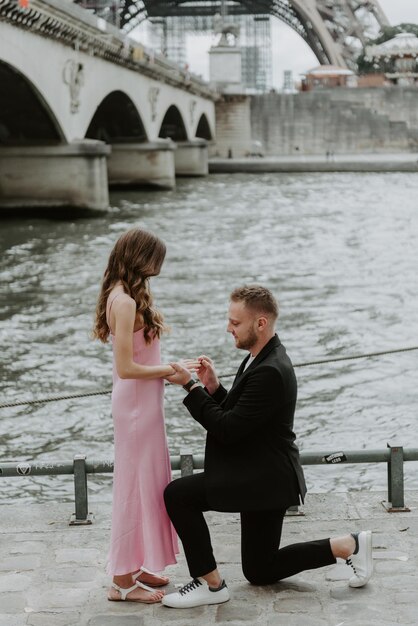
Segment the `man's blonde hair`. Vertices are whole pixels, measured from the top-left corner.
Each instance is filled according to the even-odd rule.
[[[275,321],[279,315],[279,308],[276,300],[270,290],[260,285],[244,285],[233,290],[230,296],[230,300],[234,302],[243,302],[247,308],[258,313],[262,313],[272,317]]]

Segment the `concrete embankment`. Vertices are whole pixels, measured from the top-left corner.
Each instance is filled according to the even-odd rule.
[[[353,89],[349,88],[321,89],[293,94],[275,93],[253,95],[239,94],[225,94],[216,104],[216,151],[220,157],[225,158],[232,152],[234,157],[243,157],[255,152],[254,143],[261,146],[266,156],[324,155],[328,151],[337,154],[387,154],[417,151],[418,147],[418,125],[417,102],[418,88]]]
[[[348,531],[371,529],[373,533],[374,576],[364,589],[351,589],[346,585],[350,569],[342,562],[334,566],[301,573],[277,584],[265,587],[252,587],[243,578],[240,563],[239,515],[208,513],[214,548],[220,568],[230,587],[232,600],[223,605],[182,610],[169,609],[160,605],[139,605],[131,603],[111,603],[106,600],[106,591],[109,580],[104,571],[110,529],[110,504],[92,502],[89,509],[95,514],[92,526],[68,527],[68,521],[74,506],[66,503],[32,505],[14,504],[1,506],[0,537],[0,626],[161,626],[170,622],[182,626],[212,625],[309,626],[385,626],[418,624],[418,541],[418,492],[406,492],[405,502],[412,512],[388,514],[381,503],[386,494],[365,491],[348,493],[309,495],[303,508],[304,516],[286,517],[282,544],[342,534]],[[173,584],[188,582],[189,578],[183,555],[179,555],[179,565],[166,568],[172,582],[167,590],[174,590]]]
[[[281,172],[285,173],[298,172],[302,173],[313,172],[418,172],[418,154],[402,154],[385,155],[379,154],[355,155],[337,155],[329,157],[324,156],[268,157],[223,158],[212,158],[209,162],[209,173],[258,173]]]

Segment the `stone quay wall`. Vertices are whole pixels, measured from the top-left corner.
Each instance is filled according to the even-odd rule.
[[[217,141],[212,150],[212,156],[237,158],[261,153],[265,156],[283,156],[343,154],[418,152],[418,88],[389,88],[359,89],[339,88],[291,94],[272,93],[260,95],[226,95],[216,105]]]

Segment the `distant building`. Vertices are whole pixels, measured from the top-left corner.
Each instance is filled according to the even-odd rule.
[[[417,62],[418,54],[418,37],[412,33],[403,32],[398,34],[393,38],[378,45],[374,45],[366,47],[366,59],[378,62],[383,61],[390,69],[382,73],[386,83],[403,86],[408,85],[418,85],[418,66]]]
[[[324,88],[351,87],[357,86],[357,78],[354,72],[346,68],[340,67],[333,65],[321,65],[308,71],[302,79],[302,83],[301,87],[302,91],[307,91]]]
[[[363,87],[367,88],[374,87],[383,87],[388,85],[388,82],[386,78],[384,73],[375,72],[377,73],[370,73],[359,75],[357,81],[357,87],[361,88]]]
[[[283,83],[282,92],[285,93],[289,94],[296,93],[295,85],[293,76],[293,72],[290,70],[285,70],[283,76]]]

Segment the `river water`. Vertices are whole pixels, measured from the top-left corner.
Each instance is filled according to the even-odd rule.
[[[1,367],[1,403],[105,389],[111,386],[111,349],[89,339],[97,294],[108,253],[119,234],[137,223],[157,233],[167,243],[168,253],[161,275],[153,281],[154,296],[172,330],[162,341],[165,360],[206,353],[214,359],[221,374],[232,374],[245,354],[237,350],[225,329],[229,291],[244,282],[259,282],[270,287],[280,301],[279,335],[295,364],[418,345],[418,177],[414,174],[314,174],[212,175],[205,179],[179,179],[176,191],[158,192],[130,191],[111,194],[111,210],[103,216],[74,220],[27,219],[2,221],[0,239],[1,302],[0,315]],[[387,442],[417,448],[418,416],[417,351],[343,362],[297,368],[299,395],[295,424],[300,450],[384,449]],[[0,410],[1,460],[71,460],[74,454],[85,454],[92,460],[113,458],[110,395],[97,396]],[[305,467],[309,490],[386,489],[386,466],[380,464]],[[186,447],[197,454],[203,452],[204,432],[181,405],[183,391],[169,386],[166,393],[166,417],[170,450],[174,454]],[[0,478],[0,498],[5,502],[17,497],[27,502],[72,498],[72,477]],[[109,499],[111,476],[89,477],[91,498]],[[418,488],[417,463],[405,464],[406,488]],[[225,376],[224,385],[230,384],[232,378]]]

